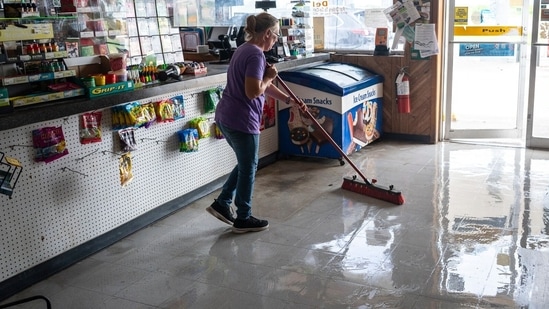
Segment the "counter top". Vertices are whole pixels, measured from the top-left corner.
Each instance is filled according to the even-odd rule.
[[[69,116],[90,111],[103,109],[129,102],[136,101],[163,95],[183,89],[189,89],[196,88],[202,85],[207,81],[209,83],[224,83],[226,80],[226,72],[229,64],[211,64],[207,63],[208,72],[201,75],[185,75],[183,81],[168,81],[136,89],[132,91],[120,93],[92,99],[82,97],[73,99],[56,101],[15,108],[11,111],[0,115],[0,131],[6,130],[30,124]],[[276,64],[277,69],[280,71],[292,69],[297,67],[311,65],[319,62],[328,61],[331,55],[324,53],[292,60],[281,62]]]

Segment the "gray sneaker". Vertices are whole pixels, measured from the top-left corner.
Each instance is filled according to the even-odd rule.
[[[231,212],[231,211],[230,207],[226,208],[219,204],[218,200],[214,200],[214,202],[208,207],[206,209],[209,213],[218,219],[227,224],[232,225],[235,220]]]
[[[267,229],[269,225],[268,221],[258,219],[252,216],[248,217],[250,218],[244,220],[240,219],[237,218],[234,222],[232,230],[232,232],[237,233],[255,232],[260,231]]]

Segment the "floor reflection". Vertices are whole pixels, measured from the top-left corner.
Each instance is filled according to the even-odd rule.
[[[78,308],[375,308],[547,308],[549,295],[549,152],[515,147],[453,143],[422,145],[400,142],[380,141],[355,154],[351,158],[367,176],[402,191],[406,201],[405,205],[398,206],[341,189],[342,177],[354,174],[350,165],[340,166],[337,160],[293,158],[279,161],[258,171],[253,215],[270,220],[270,230],[240,235],[231,234],[229,227],[211,217],[205,209],[217,195],[217,191],[178,212],[15,296],[11,300],[37,294],[46,294],[56,308],[68,308],[66,304],[78,304]]]

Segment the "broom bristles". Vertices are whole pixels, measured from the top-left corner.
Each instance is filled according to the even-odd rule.
[[[402,205],[404,202],[404,198],[401,192],[394,190],[392,186],[386,187],[378,185],[371,183],[363,182],[355,179],[356,177],[351,178],[347,177],[344,177],[342,188],[343,189],[382,200],[390,202],[397,205]]]

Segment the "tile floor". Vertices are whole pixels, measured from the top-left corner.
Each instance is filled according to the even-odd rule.
[[[8,299],[3,303],[34,295],[43,295],[50,299],[53,308],[244,308],[547,308],[549,299],[549,152],[521,148],[444,142],[434,145],[379,141],[352,155],[351,159],[367,177],[374,178],[382,185],[392,184],[406,197],[405,205],[398,206],[341,189],[342,177],[355,174],[349,164],[340,167],[338,160],[314,158],[292,158],[280,161],[259,170],[255,192],[254,214],[271,222],[267,231],[237,235],[230,232],[230,227],[209,215],[205,210],[217,193],[209,195],[98,253]],[[43,302],[37,301],[18,308],[45,308]]]

